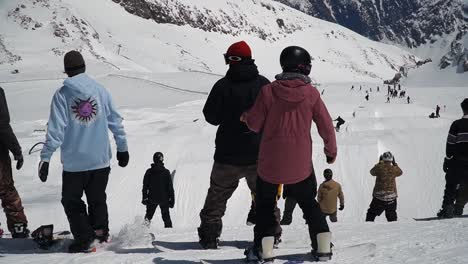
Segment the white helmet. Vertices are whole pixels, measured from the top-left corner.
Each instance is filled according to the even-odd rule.
[[[383,161],[387,161],[389,162],[393,161],[393,154],[389,151],[382,154],[382,159]]]

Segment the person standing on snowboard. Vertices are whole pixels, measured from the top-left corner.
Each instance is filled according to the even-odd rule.
[[[274,258],[272,250],[276,220],[274,216],[278,184],[283,184],[284,191],[287,195],[295,198],[303,211],[305,219],[308,225],[312,248],[312,255],[315,260],[331,260],[331,234],[325,218],[315,198],[317,189],[317,185],[312,162],[312,147],[311,130],[312,122],[316,123],[318,131],[324,142],[324,150],[328,164],[334,163],[337,153],[336,139],[332,119],[317,89],[311,85],[311,80],[309,76],[311,69],[311,56],[305,49],[295,46],[291,46],[284,49],[280,56],[280,62],[283,72],[276,76],[276,81],[264,87],[260,92],[253,107],[240,117],[254,133],[262,131],[262,138],[259,155],[256,202],[257,206],[257,221],[254,231],[254,246],[246,251],[247,259],[255,258],[264,259]]]
[[[24,161],[21,148],[10,124],[10,116],[4,91],[0,86],[0,197],[7,221],[7,228],[11,233],[13,238],[25,238],[29,236],[29,231],[27,227],[28,222],[23,208],[21,199],[14,185],[11,160],[9,153],[11,151],[16,162],[16,169],[19,170],[22,168]],[[0,228],[0,238],[3,234],[3,230]]]
[[[465,98],[461,104],[463,114],[462,118],[453,122],[450,128],[446,145],[446,156],[443,165],[443,169],[446,174],[446,182],[441,210],[437,214],[438,217],[443,218],[452,218],[455,210],[456,215],[462,215],[465,203],[463,198],[468,195],[461,193],[460,201],[457,201],[455,208],[454,205],[458,189],[467,192],[468,180],[468,98]]]
[[[341,212],[344,208],[344,196],[341,185],[337,182],[332,179],[333,173],[331,169],[325,169],[323,173],[325,180],[319,187],[318,192],[317,201],[319,202],[322,212],[327,216],[328,216],[331,222],[337,222],[337,201],[339,198],[340,205],[339,209]]]
[[[373,222],[377,216],[380,216],[384,211],[388,222],[397,221],[397,196],[396,177],[402,176],[402,171],[397,164],[393,155],[391,152],[386,152],[382,154],[379,162],[371,169],[370,174],[376,177],[376,180],[373,192],[373,198],[366,215],[366,221]]]
[[[52,155],[60,146],[61,150],[61,160],[63,165],[62,184],[62,197],[61,201],[69,222],[74,241],[69,247],[69,253],[88,252],[95,238],[101,242],[107,241],[109,235],[108,220],[108,211],[106,201],[106,188],[110,172],[111,147],[108,135],[108,129],[112,132],[117,145],[117,159],[121,167],[127,166],[129,159],[126,136],[121,118],[114,105],[110,93],[102,86],[85,73],[86,66],[82,55],[76,51],[71,51],[64,55],[64,64],[65,72],[68,76],[63,85],[53,96],[47,130],[46,141],[41,154],[41,161],[39,165],[39,177],[43,183],[47,180],[49,165]],[[82,200],[83,191],[86,195],[88,208]]]
[[[210,185],[203,208],[200,213],[201,224],[198,228],[199,242],[204,249],[216,249],[222,230],[222,218],[225,212],[227,202],[238,186],[240,179],[245,178],[251,192],[256,193],[257,164],[260,135],[252,132],[239,119],[242,113],[252,107],[259,92],[263,86],[270,83],[268,79],[260,75],[253,59],[251,50],[246,42],[241,41],[231,45],[224,56],[225,61],[229,68],[225,76],[214,85],[206,101],[203,111],[206,121],[212,125],[218,126],[215,143],[216,147],[214,157],[214,163],[210,178]],[[247,222],[255,222],[255,204],[252,204]]]
[[[161,152],[156,152],[153,157],[153,162],[154,162],[144,175],[142,194],[143,192],[142,204],[146,206],[145,222],[149,225],[152,219],[158,205],[160,206],[161,213],[165,228],[172,228],[172,222],[170,216],[169,208],[173,208],[175,203],[175,198],[171,173],[165,167],[163,162],[165,158]]]

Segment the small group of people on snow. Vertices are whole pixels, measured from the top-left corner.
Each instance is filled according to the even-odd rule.
[[[324,170],[325,181],[318,188],[312,160],[311,125],[315,123],[324,144],[324,152],[327,164],[333,164],[337,156],[337,146],[333,121],[317,89],[311,85],[311,55],[304,49],[295,45],[285,48],[280,55],[280,62],[283,72],[277,75],[273,82],[260,75],[248,44],[243,41],[232,44],[224,56],[229,69],[226,75],[215,84],[202,111],[207,122],[218,127],[215,140],[216,146],[209,187],[203,208],[200,213],[199,242],[204,249],[217,249],[222,231],[222,218],[225,214],[227,202],[244,177],[253,196],[247,223],[255,225],[253,233],[253,246],[245,252],[249,259],[273,259],[273,245],[281,242],[282,225],[291,224],[294,207],[299,204],[309,230],[313,257],[317,260],[329,260],[332,256],[331,232],[326,220],[327,215],[332,223],[337,221],[337,210],[344,210],[344,195],[341,185],[333,180],[333,172],[329,169]],[[85,73],[86,65],[80,52],[72,51],[64,56],[65,71],[68,76],[63,85],[53,96],[46,138],[39,166],[39,179],[46,182],[52,154],[60,147],[63,166],[62,202],[74,239],[68,252],[87,252],[95,241],[106,242],[109,236],[109,224],[106,199],[106,188],[110,172],[111,149],[108,134],[109,129],[113,134],[117,147],[118,166],[126,167],[130,159],[122,118],[117,111],[107,90]],[[9,124],[9,117],[4,94],[0,88],[0,183],[0,197],[7,216],[8,228],[14,237],[27,237],[29,232],[21,201],[13,185],[9,152],[13,153],[19,170],[23,163],[20,147]],[[456,195],[468,189],[467,175],[468,169],[468,98],[462,104],[464,117],[452,125],[447,142],[447,157],[444,163],[447,181],[441,217],[449,217],[463,210],[462,199],[455,204]],[[171,173],[165,168],[163,152],[156,152],[153,157],[153,163],[143,177],[142,202],[146,207],[145,224],[150,223],[157,207],[160,207],[165,228],[172,227],[169,211],[176,204]],[[396,178],[403,174],[391,152],[385,152],[370,172],[376,179],[372,201],[367,212],[366,221],[372,221],[384,212],[388,221],[397,221],[397,197]],[[287,200],[282,220],[277,203],[281,196]],[[85,192],[88,206],[81,200]]]

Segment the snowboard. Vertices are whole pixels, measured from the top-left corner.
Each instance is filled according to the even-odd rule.
[[[468,215],[462,215],[460,216],[455,216],[452,218],[440,218],[436,216],[435,217],[419,218],[412,218],[416,221],[425,221],[440,220],[444,220],[460,218],[468,218]]]

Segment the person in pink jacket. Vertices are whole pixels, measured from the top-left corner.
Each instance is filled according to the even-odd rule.
[[[254,247],[246,252],[247,258],[254,257],[261,259],[273,258],[272,251],[267,245],[274,233],[276,223],[274,214],[277,190],[279,184],[284,184],[284,190],[290,196],[295,198],[303,211],[305,219],[309,227],[309,232],[312,244],[312,255],[315,260],[331,260],[331,234],[326,221],[315,198],[317,191],[317,184],[312,163],[312,152],[311,125],[315,122],[319,133],[324,143],[324,150],[328,164],[334,163],[337,155],[336,137],[332,119],[317,89],[311,85],[311,80],[308,76],[311,70],[311,57],[305,49],[295,46],[284,48],[279,59],[284,72],[276,76],[276,81],[263,87],[260,92],[253,107],[241,116],[241,121],[245,122],[251,131],[262,133],[259,153],[256,202],[257,206],[257,219],[254,231]]]

